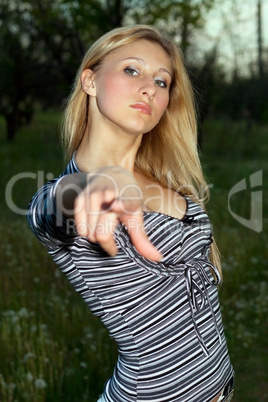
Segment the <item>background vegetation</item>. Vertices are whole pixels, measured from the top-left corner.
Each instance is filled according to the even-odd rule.
[[[259,56],[246,75],[235,66],[227,73],[219,63],[217,45],[197,60],[194,53],[193,41],[203,28],[207,12],[218,5],[216,0],[196,1],[123,1],[81,0],[77,2],[69,0],[0,0],[0,117],[0,184],[1,188],[0,247],[0,402],[67,402],[96,401],[106,379],[111,373],[117,354],[116,348],[104,329],[88,310],[85,304],[28,229],[24,214],[31,197],[44,182],[60,173],[65,166],[58,140],[58,125],[62,101],[68,93],[75,73],[85,49],[104,32],[116,26],[136,22],[143,22],[156,25],[173,37],[182,46],[196,91],[199,105],[201,158],[211,188],[211,199],[208,206],[214,229],[222,254],[224,274],[224,285],[220,291],[224,322],[232,360],[236,373],[236,391],[234,402],[268,401],[268,334],[267,207],[267,183],[266,178],[268,143],[267,65]],[[228,208],[228,195],[231,188],[245,177],[248,188],[232,198],[232,210],[242,217],[250,218],[251,195],[249,176],[258,171],[263,171],[263,184],[251,191],[261,191],[263,202],[263,230],[259,233],[244,227],[232,217]]]
[[[256,48],[255,59],[248,57],[247,64],[241,68],[238,62],[240,53],[250,53],[247,48],[238,48],[235,30],[225,21],[226,17],[222,17],[225,28],[221,36],[230,37],[230,53],[233,53],[233,65],[228,72],[219,60],[220,45],[217,41],[209,48],[205,46],[203,51],[201,37],[208,13],[217,8],[222,3],[218,0],[142,0],[78,0],[0,0],[0,112],[5,122],[7,139],[12,140],[22,125],[30,122],[36,109],[40,105],[45,110],[59,106],[64,98],[68,95],[77,69],[86,50],[100,35],[115,27],[137,23],[148,23],[154,25],[175,41],[183,50],[188,68],[197,91],[200,95],[199,107],[201,121],[211,114],[217,115],[226,114],[234,119],[245,118],[250,126],[253,122],[268,123],[268,103],[266,93],[268,85],[267,50],[264,44],[262,30],[261,0],[254,0],[253,18],[258,34],[255,41],[247,45]],[[227,0],[230,10],[235,14],[233,20],[238,24],[241,8],[245,3],[238,5],[239,0]]]
[[[34,237],[28,228],[24,217],[12,212],[8,207],[3,193],[1,193],[0,248],[0,268],[1,272],[0,293],[0,400],[4,402],[18,401],[22,402],[66,402],[95,401],[112,369],[117,355],[115,346],[108,337],[106,331],[92,315],[81,298],[74,290],[54,264],[44,248]],[[267,232],[257,233],[243,226],[233,219],[228,210],[227,202],[229,190],[240,180],[257,171],[267,169],[267,127],[254,126],[249,136],[244,122],[235,123],[227,120],[208,120],[204,129],[202,158],[208,180],[212,186],[211,197],[208,207],[223,258],[224,284],[220,291],[225,328],[232,360],[236,373],[236,394],[233,402],[266,401],[268,397],[268,374],[267,370],[268,352],[267,332],[268,328],[267,312],[268,308]],[[16,142],[9,144],[4,137],[3,120],[0,129],[0,148],[1,188],[5,188],[12,177],[21,172],[31,172],[35,177],[23,178],[12,187],[12,200],[21,210],[26,209],[29,200],[48,175],[58,176],[63,166],[62,159],[57,137],[58,113],[36,113],[31,126],[21,131]],[[231,209],[241,216],[249,217],[250,189],[235,196]],[[263,197],[265,214],[267,218],[267,198]],[[263,192],[268,190],[264,181]],[[265,217],[264,226],[268,223]]]

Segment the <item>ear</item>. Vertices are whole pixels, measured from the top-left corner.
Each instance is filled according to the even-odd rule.
[[[96,97],[96,92],[94,82],[94,73],[93,71],[89,69],[86,69],[82,72],[81,77],[81,83],[83,91],[87,94],[94,97],[95,95]]]

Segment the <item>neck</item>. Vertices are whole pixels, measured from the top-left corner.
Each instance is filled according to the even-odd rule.
[[[94,127],[89,127],[84,136],[76,156],[78,166],[81,171],[91,171],[104,166],[120,166],[128,170],[133,174],[134,170],[136,156],[142,139],[142,134],[134,134],[122,132],[118,129],[114,130]]]

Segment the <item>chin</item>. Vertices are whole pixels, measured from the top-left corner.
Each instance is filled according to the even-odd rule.
[[[129,132],[136,135],[145,134],[151,131],[155,126],[156,125],[152,125],[136,124],[137,125],[133,126],[126,131],[130,131]]]

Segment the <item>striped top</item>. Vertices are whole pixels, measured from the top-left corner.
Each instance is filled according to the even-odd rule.
[[[30,204],[27,215],[31,229],[38,238],[47,248],[53,259],[75,288],[82,296],[94,315],[98,316],[107,328],[111,337],[118,343],[119,357],[112,376],[106,382],[103,395],[105,401],[112,402],[149,401],[209,402],[220,392],[233,375],[223,330],[217,287],[220,280],[217,269],[209,262],[208,256],[212,239],[211,226],[207,215],[202,208],[187,197],[187,211],[181,220],[161,213],[153,212],[144,212],[144,225],[150,240],[164,256],[162,262],[156,263],[141,256],[131,243],[129,236],[123,224],[118,225],[115,232],[115,239],[119,250],[115,257],[111,257],[102,250],[98,244],[89,242],[86,238],[77,235],[73,222],[60,214],[55,205],[55,190],[59,179],[55,179],[43,186],[33,198]],[[60,177],[64,175],[79,172],[74,156]]]

